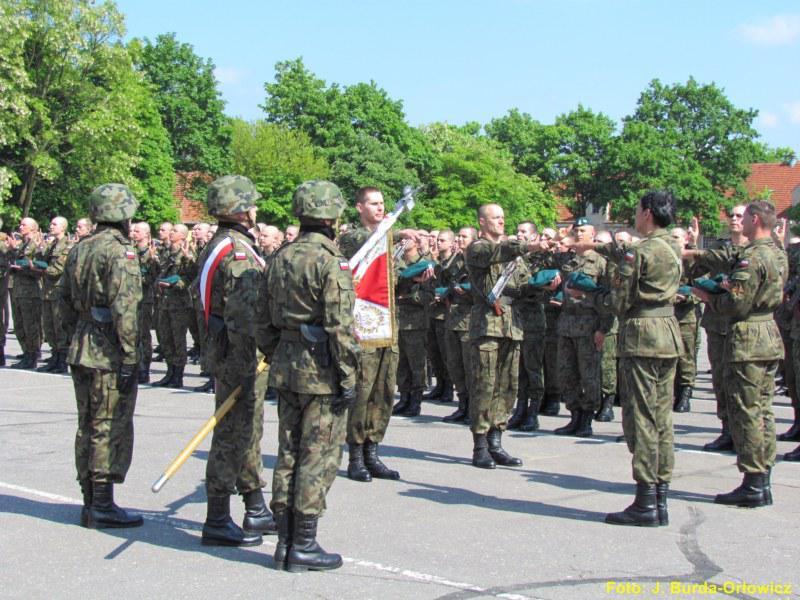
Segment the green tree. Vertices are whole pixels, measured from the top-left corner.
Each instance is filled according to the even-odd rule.
[[[235,118],[232,123],[231,157],[232,171],[250,177],[263,197],[259,202],[259,217],[269,223],[283,227],[294,221],[291,211],[291,197],[296,187],[305,180],[327,178],[329,174],[328,163],[318,154],[305,132],[289,129],[285,126],[263,121],[248,122]]]
[[[199,171],[212,176],[220,175],[230,170],[229,149],[231,136],[229,120],[223,113],[224,107],[214,74],[214,63],[209,59],[201,59],[190,44],[180,43],[172,33],[157,36],[155,42],[145,39],[137,58],[137,65],[154,87],[156,100],[162,121],[168,132],[172,146],[175,168],[181,171]]]
[[[654,79],[640,97],[634,114],[625,118],[621,139],[617,147],[616,168],[621,189],[619,197],[612,206],[613,214],[621,218],[630,218],[640,196],[648,189],[654,187],[670,188],[679,198],[679,217],[686,222],[693,214],[699,216],[710,231],[719,228],[718,212],[727,207],[744,193],[743,182],[749,173],[749,164],[758,157],[761,148],[755,139],[759,136],[752,125],[758,111],[736,108],[715,84],[700,84],[691,77],[686,84],[665,85]]]

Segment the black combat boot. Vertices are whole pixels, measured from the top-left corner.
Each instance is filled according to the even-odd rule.
[[[57,353],[57,361],[53,368],[52,368],[51,372],[55,374],[64,374],[68,373],[68,365],[66,361],[66,352],[61,351]]]
[[[164,360],[164,355],[163,350],[160,344],[155,347],[153,351],[154,353],[152,360],[155,362],[160,362]]]
[[[787,431],[778,435],[777,438],[778,441],[800,441],[800,408],[793,402],[794,418],[793,423]]]
[[[540,426],[538,418],[539,410],[541,402],[541,398],[532,398],[529,405],[525,418],[519,429],[520,431],[527,432],[531,432],[538,431]]]
[[[449,381],[445,381],[444,388],[442,395],[439,397],[438,401],[444,403],[448,403],[453,402],[454,398],[453,384]]]
[[[466,392],[463,394],[458,394],[458,406],[455,412],[442,418],[442,422],[455,423],[464,422],[467,418],[468,396]]]
[[[163,378],[153,383],[152,386],[157,387],[165,387],[169,385],[173,378],[174,374],[174,367],[168,363],[167,366],[167,372]]]
[[[634,502],[624,510],[620,512],[607,514],[604,521],[609,524],[633,526],[654,527],[659,525],[659,518],[657,509],[656,490],[656,485],[643,483],[636,483],[636,496]]]
[[[150,380],[150,365],[142,363],[139,368],[138,375],[138,384],[149,384]]]
[[[599,422],[610,422],[614,420],[613,406],[614,404],[615,394],[603,394],[601,409],[595,414],[595,420]]]
[[[410,392],[408,406],[402,411],[397,413],[398,416],[413,417],[419,416],[421,412],[422,392],[421,390],[418,390]]]
[[[286,568],[286,562],[288,553],[291,546],[291,538],[293,523],[292,512],[288,510],[283,510],[274,512],[274,517],[277,527],[278,540],[273,558],[276,569],[283,570]]]
[[[392,411],[392,415],[398,415],[406,410],[410,402],[410,392],[401,392],[399,402],[393,407]]]
[[[560,409],[560,399],[559,395],[555,394],[546,394],[544,401],[542,405],[540,414],[547,416],[558,416]]]
[[[441,379],[437,378],[437,382],[435,387],[434,387],[428,392],[423,395],[423,400],[439,400],[444,392],[444,383]]]
[[[528,401],[527,394],[521,391],[518,393],[517,402],[514,410],[506,425],[508,430],[518,430],[524,421],[528,411]]]
[[[82,494],[83,502],[80,518],[80,525],[83,527],[89,527],[89,513],[92,503],[92,484],[91,480],[85,479],[79,481]]]
[[[667,500],[669,484],[665,482],[656,483],[656,499],[658,519],[658,524],[661,526],[666,526],[669,524],[669,520],[667,506]]]
[[[766,473],[744,473],[743,480],[739,487],[728,493],[716,495],[714,502],[718,504],[729,505],[752,508],[761,507],[767,505],[765,494],[765,487]]]
[[[212,546],[260,546],[263,540],[261,534],[253,532],[246,532],[233,522],[230,515],[230,496],[212,496],[207,498],[207,517],[202,530],[201,544]]]
[[[48,373],[52,371],[58,361],[58,354],[56,351],[52,351],[50,357],[45,361],[44,361],[43,365],[35,369],[37,372]]]
[[[201,393],[215,393],[215,387],[214,378],[210,378],[206,383],[200,386],[193,388],[193,391]]]
[[[501,446],[502,432],[498,429],[494,428],[489,431],[487,435],[488,451],[495,463],[502,466],[511,466],[513,467],[522,466],[522,460],[512,456]]]
[[[725,451],[731,451],[734,449],[733,440],[728,428],[727,422],[723,420],[721,434],[714,440],[704,445],[702,450],[711,452],[712,451],[720,452]]]
[[[489,451],[487,435],[483,434],[473,433],[473,439],[474,443],[472,463],[475,467],[487,469],[496,469],[496,464]]]
[[[593,436],[592,423],[594,414],[592,410],[579,410],[580,416],[578,426],[571,435],[584,438]]]
[[[370,482],[373,477],[365,465],[364,460],[364,448],[362,444],[349,444],[349,459],[347,473],[348,478],[355,481],[366,482]]]
[[[800,462],[800,446],[789,452],[784,454],[783,460],[791,462]]]
[[[287,555],[286,569],[291,572],[303,572],[309,570],[317,571],[332,570],[341,567],[343,563],[341,555],[326,552],[316,541],[318,517],[312,517],[295,514],[293,532],[291,545]]]
[[[571,411],[571,416],[570,420],[568,424],[554,430],[554,434],[559,435],[573,435],[580,425],[581,413],[580,409]]]
[[[36,357],[36,353],[27,352],[22,354],[23,355],[21,360],[10,367],[13,369],[35,369],[37,360]]]
[[[173,376],[169,383],[165,386],[170,388],[179,389],[183,387],[183,377],[185,366],[183,365],[173,367]]]
[[[113,484],[106,482],[92,482],[92,493],[91,506],[88,512],[88,527],[97,529],[108,528],[129,528],[141,526],[143,522],[142,516],[135,513],[130,513],[115,504],[113,496]]]
[[[378,444],[367,439],[363,446],[364,463],[372,477],[379,479],[400,480],[400,475],[398,471],[390,469],[381,461],[378,455]]]
[[[245,507],[245,514],[242,527],[245,532],[250,533],[256,533],[266,535],[271,535],[277,533],[277,526],[264,500],[262,490],[259,488],[243,494],[243,499]]]
[[[683,413],[690,412],[691,408],[691,398],[693,390],[692,386],[680,386],[679,395],[673,409],[677,413]]]

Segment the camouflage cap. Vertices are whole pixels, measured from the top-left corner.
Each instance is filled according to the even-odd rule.
[[[340,190],[334,183],[322,180],[313,180],[302,183],[295,191],[292,200],[292,211],[295,217],[318,219],[330,219],[335,220],[339,218],[345,207],[345,203]]]
[[[227,216],[246,212],[251,208],[256,206],[256,202],[261,196],[253,183],[249,178],[239,175],[226,175],[217,179],[209,185],[207,195],[207,205],[209,214],[216,217]]]
[[[123,184],[114,183],[100,185],[92,192],[89,198],[89,211],[92,221],[97,222],[115,223],[124,221],[133,217],[136,212],[139,203],[128,187]]]

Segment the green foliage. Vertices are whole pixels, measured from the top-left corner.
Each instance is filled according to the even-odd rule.
[[[640,97],[634,114],[625,118],[621,142],[617,148],[616,167],[621,188],[620,197],[613,205],[613,214],[618,218],[631,218],[639,197],[648,189],[656,187],[670,188],[679,199],[679,217],[684,223],[696,214],[710,233],[717,233],[719,226],[718,216],[721,209],[727,208],[744,193],[742,184],[749,172],[749,164],[759,156],[760,148],[756,141],[758,135],[752,126],[757,111],[737,109],[715,84],[701,85],[691,78],[687,83],[665,86],[654,79]],[[733,197],[726,194],[731,190],[737,190]]]
[[[259,203],[259,218],[271,224],[283,227],[295,221],[291,213],[291,197],[296,187],[305,180],[316,179],[325,179],[329,177],[329,167],[324,158],[320,157],[305,132],[289,129],[283,125],[261,121],[251,123],[235,118],[232,123],[231,158],[233,172],[249,177],[255,184],[262,197]]]
[[[230,168],[229,149],[231,134],[229,122],[223,113],[224,105],[214,74],[214,65],[210,59],[205,60],[196,55],[192,46],[178,41],[174,34],[158,35],[154,43],[146,38],[140,48],[138,43],[131,46],[135,51],[137,65],[154,87],[156,100],[162,121],[168,132],[172,146],[175,168],[181,171],[200,171],[213,177],[226,173]]]

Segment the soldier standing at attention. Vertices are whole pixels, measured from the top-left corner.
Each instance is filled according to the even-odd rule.
[[[678,321],[683,343],[683,349],[678,361],[676,369],[674,411],[680,413],[689,412],[691,408],[691,399],[695,384],[696,370],[699,301],[694,295],[686,293],[691,283],[691,263],[683,265],[684,270],[676,299],[675,310],[675,316]],[[681,249],[694,249],[690,245],[686,230],[680,227],[674,227],[669,234],[674,238]]]
[[[121,184],[106,184],[94,189],[89,199],[91,219],[98,225],[95,234],[82,240],[70,250],[59,286],[59,299],[65,327],[71,338],[67,361],[71,368],[78,410],[78,429],[75,442],[75,454],[78,480],[83,493],[82,525],[92,528],[123,528],[143,525],[142,517],[124,510],[114,503],[113,485],[123,483],[131,462],[134,437],[133,418],[137,394],[137,310],[141,297],[141,277],[135,250],[128,238],[130,222],[139,204],[128,188]]]
[[[361,358],[358,376],[356,401],[349,413],[347,427],[347,441],[350,455],[349,462],[364,463],[367,472],[360,468],[353,469],[358,481],[369,481],[374,477],[383,479],[398,480],[400,476],[399,472],[388,468],[378,457],[378,446],[384,438],[392,412],[396,381],[399,353],[397,345],[379,348],[361,348]],[[372,187],[363,187],[356,192],[355,206],[360,218],[360,225],[351,229],[340,238],[339,246],[346,259],[352,258],[384,218],[384,197],[379,189]]]
[[[151,244],[150,227],[147,222],[140,222],[132,225],[130,234],[131,240],[136,247],[142,281],[142,299],[139,309],[139,362],[138,384],[149,384],[149,373],[153,352],[151,331],[153,324],[154,300],[155,294],[154,289],[159,270],[159,265],[154,246]]]
[[[30,218],[25,218],[20,221],[19,232],[22,242],[14,242],[15,253],[10,267],[13,278],[13,284],[11,295],[13,320],[16,334],[23,351],[23,358],[11,368],[24,369],[35,369],[38,360],[41,344],[41,271],[35,268],[34,263],[41,238],[38,223]]]
[[[276,567],[296,571],[336,569],[342,565],[341,555],[325,552],[316,541],[318,519],[326,507],[325,498],[340,465],[346,425],[346,410],[355,403],[359,348],[353,336],[353,307],[355,300],[352,277],[347,261],[334,242],[337,221],[344,208],[344,201],[337,186],[326,181],[309,181],[298,187],[292,199],[293,214],[301,221],[297,239],[277,250],[268,269],[265,286],[270,292],[269,302],[259,303],[258,328],[258,345],[271,365],[271,382],[278,391],[279,440],[277,461],[273,471],[272,507],[278,527],[279,539],[274,558]]]
[[[747,507],[759,507],[772,504],[770,476],[776,455],[775,421],[772,406],[775,372],[783,354],[782,341],[773,313],[782,301],[788,266],[785,252],[776,246],[771,235],[776,223],[774,205],[764,201],[749,203],[744,213],[743,234],[751,241],[738,253],[736,265],[724,285],[728,293],[713,295],[696,288],[694,292],[714,311],[728,318],[729,327],[724,352],[724,375],[729,427],[737,454],[737,466],[744,476],[741,485],[730,493],[716,495],[715,503]]]
[[[683,347],[673,306],[682,271],[680,250],[665,228],[674,221],[675,198],[667,191],[651,191],[641,198],[635,212],[635,227],[643,237],[639,243],[628,247],[610,244],[595,247],[598,252],[617,262],[619,267],[611,289],[594,292],[580,292],[566,287],[567,294],[584,293],[591,297],[600,312],[617,314],[619,318],[619,385],[623,410],[623,430],[628,447],[632,454],[633,477],[636,482],[636,500],[625,510],[607,515],[604,522],[618,525],[655,526],[668,524],[667,493],[674,463],[672,415],[673,385],[677,360]],[[582,242],[583,247],[593,247]]]
[[[43,366],[37,369],[38,372],[46,372],[62,374],[67,373],[66,355],[69,347],[69,341],[62,327],[60,315],[58,311],[57,289],[71,245],[67,232],[68,225],[67,220],[62,217],[54,217],[51,221],[49,230],[53,238],[43,251],[41,258],[42,265],[33,264],[43,271],[43,280],[42,293],[43,297],[42,310],[42,321],[45,338],[51,349],[51,357]]]
[[[520,343],[523,333],[515,313],[512,309],[510,297],[505,292],[496,305],[490,303],[487,297],[502,274],[505,264],[528,251],[528,244],[516,240],[500,241],[505,234],[504,210],[498,204],[484,204],[477,210],[481,237],[466,248],[465,258],[474,302],[470,317],[471,364],[473,371],[473,381],[470,387],[470,426],[473,436],[473,466],[492,470],[498,464],[505,466],[522,466],[522,460],[511,456],[502,448],[501,437],[517,396],[518,386]]]
[[[208,187],[207,202],[209,214],[216,217],[219,223],[215,236],[206,246],[198,260],[200,286],[199,290],[208,363],[215,380],[215,408],[219,408],[238,385],[243,386],[234,406],[214,429],[206,471],[207,517],[203,527],[202,540],[203,545],[234,546],[254,546],[262,543],[261,534],[274,533],[277,529],[263,497],[262,461],[260,447],[263,430],[263,403],[255,394],[256,365],[255,320],[264,263],[254,250],[255,239],[248,231],[256,222],[256,202],[260,195],[251,181],[243,176],[229,175],[217,179]],[[243,527],[239,527],[230,518],[230,496],[238,492],[243,496],[245,511]]]

